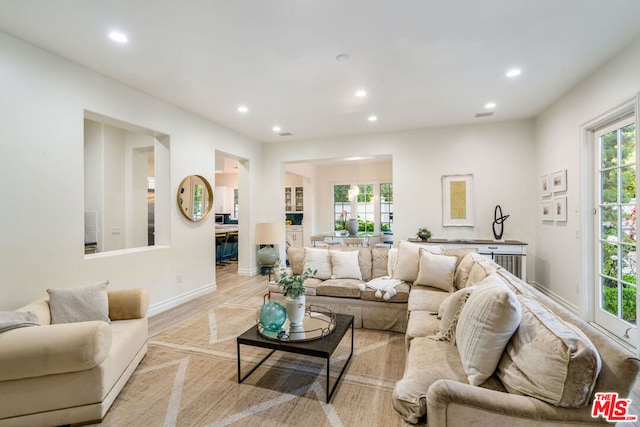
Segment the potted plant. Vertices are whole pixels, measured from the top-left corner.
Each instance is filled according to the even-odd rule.
[[[289,274],[283,266],[280,271],[279,278],[276,283],[283,289],[284,296],[288,298],[286,304],[286,309],[289,319],[291,327],[301,326],[305,311],[305,301],[306,289],[303,284],[307,278],[314,275],[317,272],[309,268],[299,275]]]
[[[426,227],[423,227],[419,228],[417,233],[416,236],[422,240],[426,241],[430,239],[432,235],[431,231]]]

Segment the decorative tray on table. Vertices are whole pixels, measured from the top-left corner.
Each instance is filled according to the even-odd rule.
[[[257,329],[260,335],[268,339],[284,342],[298,342],[316,340],[324,337],[330,334],[335,329],[336,323],[336,317],[334,313],[327,309],[316,305],[310,305],[306,310],[301,326],[297,327],[291,327],[288,317],[279,330],[266,329],[258,320],[257,325]]]

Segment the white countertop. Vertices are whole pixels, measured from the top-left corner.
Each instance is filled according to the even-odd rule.
[[[227,225],[216,225],[215,228],[215,233],[219,233],[236,232],[238,231],[238,225],[234,224],[229,224]]]

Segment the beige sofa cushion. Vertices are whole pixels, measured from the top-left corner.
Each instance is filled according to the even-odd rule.
[[[454,287],[454,274],[457,261],[457,257],[435,254],[423,249],[420,250],[419,270],[414,285],[423,285],[437,288],[448,292],[452,292]]]
[[[587,405],[601,368],[601,360],[596,348],[586,335],[575,326],[563,321],[532,297],[525,295],[518,295],[522,308],[522,319],[519,327],[509,342],[498,366],[497,374],[509,392],[528,395],[560,407],[582,407]]]
[[[461,312],[456,330],[456,341],[462,363],[471,385],[480,385],[493,374],[509,340],[518,326],[521,318],[521,307],[515,295],[504,283],[497,274],[492,274],[479,283],[477,287],[468,298]]]
[[[358,259],[359,255],[359,251],[344,251],[333,250],[329,251],[332,270],[331,279],[353,279],[362,280],[362,275]]]
[[[495,272],[499,269],[499,265],[484,257],[480,255],[479,258],[476,258],[472,266],[467,280],[465,286],[471,286],[476,284],[480,282],[490,275]]]
[[[417,311],[427,311],[437,313],[441,304],[450,294],[439,289],[422,286],[413,286],[410,292],[408,302],[408,312]]]
[[[42,376],[87,370],[97,366],[104,361],[108,354],[112,343],[112,328],[104,321],[90,321],[30,327],[17,329],[0,334],[0,381]]]
[[[109,315],[109,307],[107,291],[107,287],[108,281],[91,285],[73,288],[62,288],[48,289],[49,299],[49,305],[51,313],[51,324],[57,324],[79,322],[99,320],[99,321],[110,322]]]
[[[309,277],[313,277],[324,280],[331,278],[332,272],[330,256],[328,249],[322,248],[305,248],[304,262],[303,272],[309,269],[316,272]]]
[[[388,262],[390,249],[386,248],[382,248],[372,247],[371,250],[372,262],[372,266],[371,279],[386,276],[392,276],[388,272]]]
[[[331,279],[320,282],[316,287],[316,296],[326,296],[359,299],[361,293],[359,285],[363,283],[363,281],[354,279]]]
[[[145,317],[149,306],[149,299],[148,292],[144,289],[139,288],[135,289],[113,290],[108,291],[109,311],[109,318],[112,320],[137,319]]]

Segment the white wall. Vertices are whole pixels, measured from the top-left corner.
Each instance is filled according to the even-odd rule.
[[[413,237],[420,226],[430,227],[436,238],[467,238],[494,239],[491,228],[495,205],[500,203],[504,213],[511,216],[505,223],[504,239],[520,240],[529,243],[528,252],[532,257],[528,264],[528,274],[532,274],[535,257],[534,233],[537,214],[537,182],[534,158],[533,121],[518,121],[432,129],[278,144],[265,145],[263,161],[265,165],[277,165],[283,162],[302,162],[318,159],[330,159],[360,156],[392,156],[394,195],[394,232],[394,241]],[[442,205],[441,176],[450,174],[473,174],[475,193],[475,228],[442,227]],[[284,166],[264,168],[263,182],[268,188],[282,188],[284,184]],[[283,195],[267,203],[263,215],[280,220],[282,216]],[[326,225],[326,214],[321,217],[317,213],[313,227],[319,230]],[[328,202],[316,199],[316,213],[325,210]]]
[[[214,288],[215,282],[213,216],[209,216],[203,223],[192,223],[183,218],[174,201],[179,182],[187,175],[200,174],[214,184],[214,152],[220,150],[247,159],[243,164],[241,182],[248,189],[242,200],[248,228],[240,237],[240,269],[251,272],[256,260],[250,248],[250,206],[257,206],[260,190],[261,145],[215,124],[0,32],[0,49],[4,58],[0,62],[0,173],[2,225],[0,231],[0,270],[3,276],[0,291],[0,309],[14,309],[45,295],[48,287],[73,287],[108,279],[111,288],[144,287],[150,292],[152,310],[158,311]],[[149,249],[126,251],[86,259],[84,255],[83,114],[87,110],[169,135],[171,200],[157,200],[159,204],[169,208],[170,245]]]
[[[585,264],[582,254],[583,201],[581,191],[582,182],[581,171],[581,127],[585,124],[634,96],[640,91],[640,39],[610,60],[596,72],[567,93],[537,118],[535,125],[536,153],[537,162],[536,171],[537,176],[567,168],[568,222],[559,224],[535,222],[537,260],[534,274],[537,282],[565,300],[586,315],[590,309],[587,292],[590,283],[583,283],[582,270]]]

